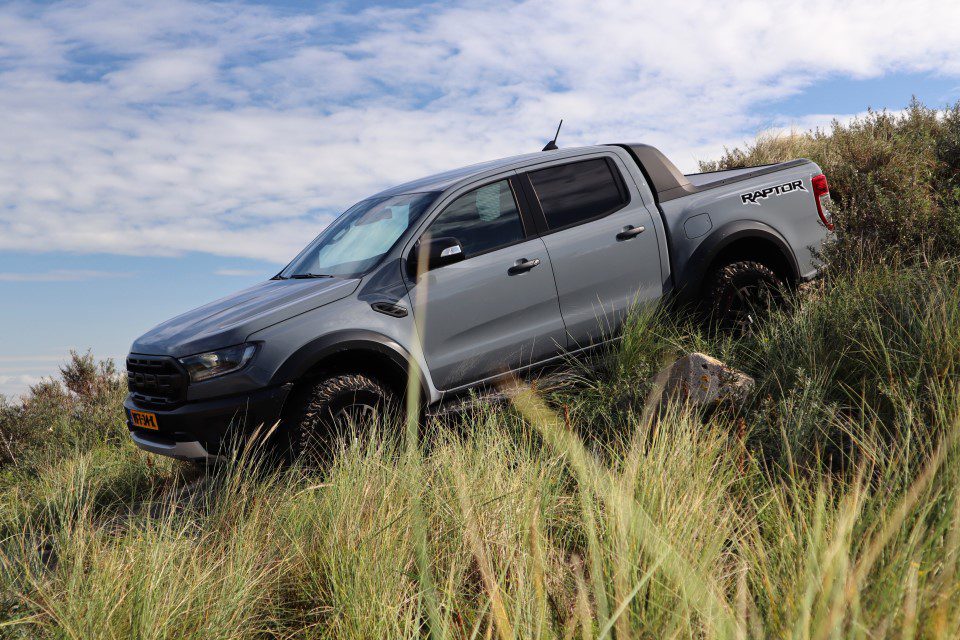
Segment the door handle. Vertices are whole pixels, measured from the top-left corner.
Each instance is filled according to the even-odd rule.
[[[514,275],[528,271],[536,267],[541,263],[540,259],[526,260],[528,259],[519,259],[514,265],[508,269],[508,275]]]
[[[634,227],[633,225],[628,225],[621,230],[616,236],[617,241],[622,241],[632,239],[645,231],[645,227],[643,226]]]

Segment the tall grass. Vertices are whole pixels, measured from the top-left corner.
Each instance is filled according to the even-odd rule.
[[[47,460],[7,468],[0,525],[0,634],[9,637],[331,637],[709,637],[954,637],[959,633],[957,580],[960,545],[957,355],[960,266],[942,262],[930,268],[882,269],[808,293],[755,337],[736,343],[708,339],[658,313],[639,313],[599,374],[546,393],[517,382],[507,406],[475,405],[454,424],[431,424],[415,455],[397,438],[380,439],[345,450],[326,473],[271,469],[255,459],[235,462],[206,475],[140,454],[124,441],[95,437]],[[647,375],[671,352],[691,348],[718,353],[757,376],[759,389],[746,405],[705,418],[682,404],[647,412]],[[115,403],[110,393],[85,402]]]

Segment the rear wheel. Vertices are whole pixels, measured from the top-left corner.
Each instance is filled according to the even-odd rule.
[[[329,463],[339,450],[357,441],[363,441],[377,429],[389,423],[397,408],[396,396],[389,388],[373,378],[360,374],[340,374],[318,380],[296,399],[286,422],[285,437],[290,459],[299,459],[311,465]]]
[[[768,267],[755,261],[737,261],[726,265],[714,271],[708,281],[705,297],[705,310],[711,326],[721,331],[737,335],[749,334],[756,330],[758,323],[765,319],[771,311],[780,306],[783,301],[784,282]]]

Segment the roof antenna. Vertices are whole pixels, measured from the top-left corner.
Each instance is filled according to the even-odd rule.
[[[559,133],[560,129],[562,126],[563,120],[561,119],[556,132],[554,139],[549,142],[543,147],[542,151],[550,151],[559,149],[556,143]]]

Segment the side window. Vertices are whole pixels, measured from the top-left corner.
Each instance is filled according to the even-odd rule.
[[[549,229],[555,229],[577,224],[584,221],[616,210],[626,203],[627,199],[618,176],[613,173],[614,169],[605,158],[591,160],[556,166],[531,172],[529,176],[542,208]]]
[[[469,191],[457,198],[435,219],[427,232],[433,237],[454,237],[461,243],[466,258],[523,240],[525,236],[519,213],[510,184],[507,179]]]

